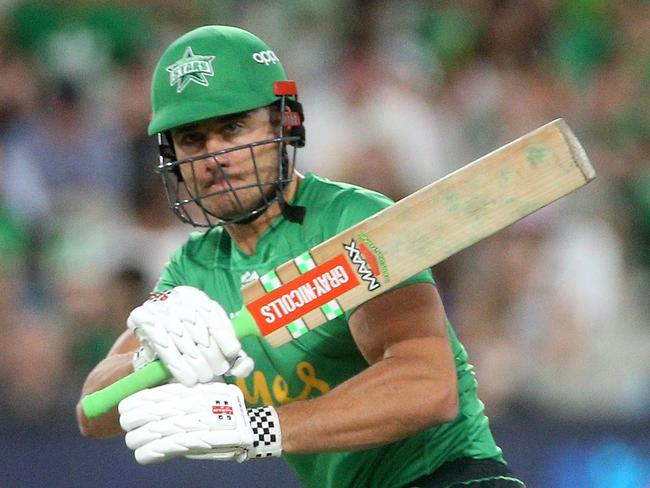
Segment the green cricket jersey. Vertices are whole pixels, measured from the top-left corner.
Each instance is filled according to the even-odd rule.
[[[301,183],[293,203],[307,208],[303,224],[294,223],[280,217],[262,234],[253,257],[242,253],[223,228],[214,228],[205,233],[195,233],[168,263],[155,291],[162,291],[180,285],[189,285],[202,289],[232,314],[242,308],[241,286],[391,204],[388,198],[374,192],[351,185],[331,182],[308,173]],[[444,462],[463,456],[502,460],[501,451],[494,442],[483,407],[476,393],[477,384],[465,351],[449,325],[449,332],[457,369],[460,403],[460,415],[452,422],[431,428],[407,439],[376,448],[359,451],[284,456],[306,487],[323,488],[370,487],[399,487],[434,470]],[[248,406],[279,405],[292,401],[312,398],[323,394],[368,366],[352,339],[347,322],[348,313],[276,349],[257,336],[242,339],[243,348],[255,361],[255,370],[248,378],[232,380],[242,389]],[[434,282],[429,271],[418,274],[404,283]]]

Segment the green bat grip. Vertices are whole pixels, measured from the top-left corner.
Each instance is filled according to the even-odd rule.
[[[89,418],[95,418],[102,415],[118,405],[120,401],[140,390],[155,386],[169,379],[171,375],[160,360],[156,360],[139,369],[108,386],[84,397],[81,402],[84,413]],[[232,320],[238,339],[251,335],[260,336],[260,331],[247,308],[243,308]]]

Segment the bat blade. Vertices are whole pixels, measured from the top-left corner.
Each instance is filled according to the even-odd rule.
[[[311,249],[308,254],[314,268],[302,275],[293,261],[280,266],[275,273],[284,284],[270,292],[261,284],[265,277],[243,290],[244,300],[263,336],[274,346],[279,346],[329,321],[332,308],[340,313],[352,309],[422,270],[434,265],[588,183],[596,175],[584,151],[568,126],[562,119],[558,119],[471,163]],[[326,290],[319,283],[332,284]]]
[[[242,288],[244,306],[233,322],[238,336],[261,335],[275,347],[281,346],[384,292],[418,272],[430,267],[579,188],[595,178],[595,172],[579,142],[565,122],[557,119],[488,154],[318,245]],[[127,396],[140,389],[156,385],[168,378],[169,373],[157,360],[102,390],[84,397],[82,405],[87,416],[93,418],[105,413]]]

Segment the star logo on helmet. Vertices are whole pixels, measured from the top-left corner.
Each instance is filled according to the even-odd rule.
[[[176,85],[176,92],[180,93],[187,87],[190,82],[194,82],[202,86],[208,87],[209,83],[206,76],[214,76],[212,62],[215,58],[215,56],[196,55],[189,45],[183,55],[179,60],[166,68],[166,71],[170,73],[170,86]]]

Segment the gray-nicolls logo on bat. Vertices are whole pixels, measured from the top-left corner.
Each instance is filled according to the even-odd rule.
[[[363,281],[367,282],[367,287],[368,291],[373,291],[380,287],[381,285],[374,273],[366,258],[354,239],[353,238],[349,244],[342,244],[352,262],[357,268],[357,272]]]

